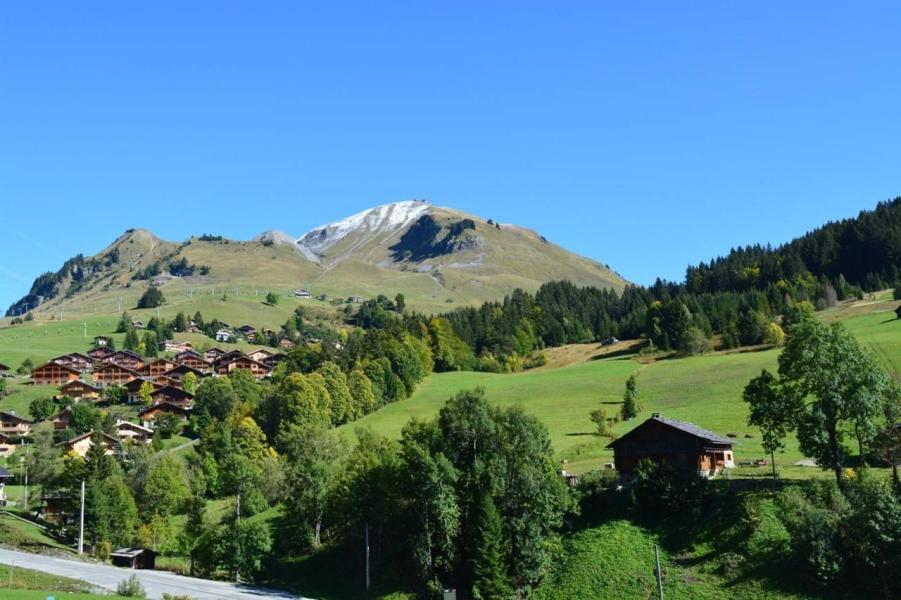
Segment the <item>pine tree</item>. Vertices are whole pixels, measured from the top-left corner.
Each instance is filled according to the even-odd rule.
[[[623,420],[633,419],[637,416],[641,409],[639,404],[636,386],[636,379],[635,375],[631,375],[626,381],[624,397],[624,401],[621,410],[621,416]]]
[[[504,549],[505,545],[503,537],[501,517],[490,495],[486,493],[481,500],[476,532],[473,559],[473,597],[484,600],[506,600],[513,596],[512,588],[505,563]]]

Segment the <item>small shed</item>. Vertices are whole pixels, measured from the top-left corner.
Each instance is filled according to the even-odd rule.
[[[121,548],[114,551],[110,554],[110,558],[113,565],[121,567],[136,569],[155,569],[155,564],[156,552],[152,550],[144,548]]]
[[[13,475],[6,469],[0,466],[0,506],[5,506],[6,504],[5,485],[7,481],[13,478]]]

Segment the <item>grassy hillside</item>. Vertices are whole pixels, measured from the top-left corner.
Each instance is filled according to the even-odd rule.
[[[589,413],[600,406],[614,417],[622,398],[625,379],[632,373],[638,374],[638,389],[643,407],[639,421],[658,411],[671,418],[689,421],[722,434],[734,434],[736,461],[767,457],[761,446],[759,432],[746,424],[748,409],[740,397],[744,386],[764,368],[776,370],[779,349],[714,354],[694,357],[665,359],[642,364],[632,356],[606,357],[579,349],[573,354],[590,357],[585,361],[554,369],[542,369],[507,375],[465,372],[434,374],[422,383],[410,399],[394,404],[344,427],[346,434],[359,427],[367,427],[395,438],[410,417],[431,418],[449,397],[461,389],[484,387],[491,403],[516,404],[540,418],[548,428],[558,457],[568,461],[567,470],[582,472],[612,461],[612,452],[604,447],[610,440],[594,435]],[[898,302],[884,302],[868,306],[866,313],[845,308],[826,312],[823,316],[828,319],[840,318],[867,348],[874,352],[893,376],[901,374],[901,324],[892,311]],[[790,466],[803,458],[792,437],[777,458],[783,477],[809,477],[823,474],[816,468]],[[636,421],[618,423],[612,430],[620,436],[635,426]],[[757,469],[736,469],[735,475],[764,475]]]

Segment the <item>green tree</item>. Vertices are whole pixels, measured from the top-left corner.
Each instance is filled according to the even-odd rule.
[[[374,411],[377,407],[377,403],[372,384],[370,380],[360,368],[354,368],[347,377],[347,384],[353,401],[354,409],[354,414],[360,415],[364,415]]]
[[[137,308],[143,309],[152,308],[156,308],[165,303],[165,298],[161,290],[157,287],[151,285],[144,293],[141,297],[138,302]]]
[[[621,411],[621,419],[628,420],[636,417],[641,409],[638,398],[636,375],[631,375],[627,380],[625,386],[624,399]]]
[[[599,408],[590,412],[590,420],[596,425],[596,432],[598,436],[609,436],[608,420],[606,410],[603,408]]]
[[[797,418],[795,411],[797,406],[787,395],[783,393],[776,378],[767,370],[763,370],[759,376],[751,380],[746,386],[743,393],[743,398],[750,406],[750,413],[748,417],[748,424],[757,427],[761,430],[763,449],[771,455],[771,464],[773,480],[777,478],[775,458],[775,452],[784,447],[784,439],[791,429]]]
[[[405,296],[401,293],[397,293],[395,297],[394,304],[395,302],[395,308],[398,313],[404,313],[406,305],[405,304]]]
[[[194,373],[189,371],[183,376],[182,381],[182,386],[183,390],[189,393],[194,394],[197,388],[197,377]]]
[[[127,397],[127,390],[122,386],[118,384],[111,384],[104,388],[102,394],[103,398],[110,404],[120,404],[125,402]]]
[[[311,547],[316,548],[320,546],[324,515],[340,473],[341,460],[345,454],[345,448],[341,439],[334,430],[326,426],[313,424],[308,426],[294,425],[283,431],[280,435],[289,467],[288,480],[290,491],[286,500],[286,506],[296,524],[295,540],[308,540]]]
[[[29,405],[29,413],[34,420],[35,421],[45,421],[58,412],[59,408],[52,398],[48,397],[34,399]]]
[[[158,356],[158,348],[159,344],[156,332],[152,331],[145,331],[142,342],[143,348],[143,355],[146,357],[154,357]]]
[[[187,318],[184,312],[180,311],[176,316],[173,323],[174,330],[178,332],[183,332],[187,331],[188,327],[188,323]]]
[[[147,513],[168,517],[182,512],[190,496],[190,491],[182,461],[174,455],[168,454],[158,459],[151,465],[144,488],[144,492],[141,502],[143,510]]]
[[[331,361],[326,361],[320,367],[318,371],[324,379],[324,384],[329,393],[331,418],[333,425],[340,425],[357,419],[362,416],[362,412],[358,412],[347,383],[347,378],[338,365]]]
[[[312,377],[298,373],[292,373],[286,377],[266,399],[260,409],[264,429],[279,451],[284,449],[283,433],[293,426],[326,426],[330,424],[330,400],[326,388],[314,384]]]
[[[150,406],[152,399],[151,395],[155,390],[153,384],[148,381],[141,382],[139,389],[139,396],[143,404]]]
[[[133,329],[133,326],[131,318],[126,312],[123,312],[120,317],[116,330],[117,333],[126,333],[132,329]]]
[[[823,467],[833,470],[839,489],[846,490],[843,469],[847,451],[844,441],[848,431],[857,439],[859,452],[862,458],[878,430],[878,419],[884,398],[889,392],[887,379],[873,358],[862,349],[856,340],[841,324],[825,325],[814,319],[806,319],[791,327],[788,341],[779,359],[779,380],[765,373],[754,381],[746,399],[752,405],[752,418],[772,433],[773,441],[787,431],[796,430],[802,453],[814,458]]]
[[[473,598],[485,600],[509,600],[513,595],[509,577],[506,566],[506,552],[507,544],[503,535],[501,517],[489,494],[484,494],[479,505],[478,519],[476,525],[473,564]]]
[[[20,375],[25,375],[30,374],[34,367],[34,363],[30,357],[26,357],[17,369],[17,373]]]
[[[266,303],[272,306],[278,305],[279,300],[278,295],[273,292],[268,292],[266,296]]]
[[[139,351],[140,344],[140,340],[136,331],[131,327],[126,333],[123,343],[123,348],[135,352]]]
[[[223,422],[237,404],[238,398],[228,377],[210,377],[202,380],[196,391],[191,418],[195,425],[194,430],[199,431],[207,427],[211,420],[215,419]]]

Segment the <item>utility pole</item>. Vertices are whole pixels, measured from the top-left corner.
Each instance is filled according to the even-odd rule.
[[[87,338],[87,322],[85,321],[83,322],[84,330],[84,335],[83,333],[84,338]]]
[[[655,551],[656,573],[658,589],[658,600],[664,600],[662,578],[659,555],[659,549],[657,544],[655,544]]]
[[[78,553],[79,555],[83,554],[84,526],[84,515],[85,493],[85,483],[83,480],[81,483],[81,492],[80,515],[79,531],[78,544]]]
[[[370,555],[369,532],[369,528],[368,521],[365,521],[365,542],[364,540],[365,547],[365,588],[368,593],[370,586]]]
[[[28,446],[26,445],[24,446],[25,452],[25,458],[23,462],[24,472],[24,507],[27,512],[28,506]],[[24,445],[24,439],[23,442]]]
[[[240,538],[240,490],[239,488],[236,498],[236,528],[235,528],[237,547],[237,558],[235,566],[235,579],[236,583],[240,583],[240,575],[239,568],[241,555]]]

